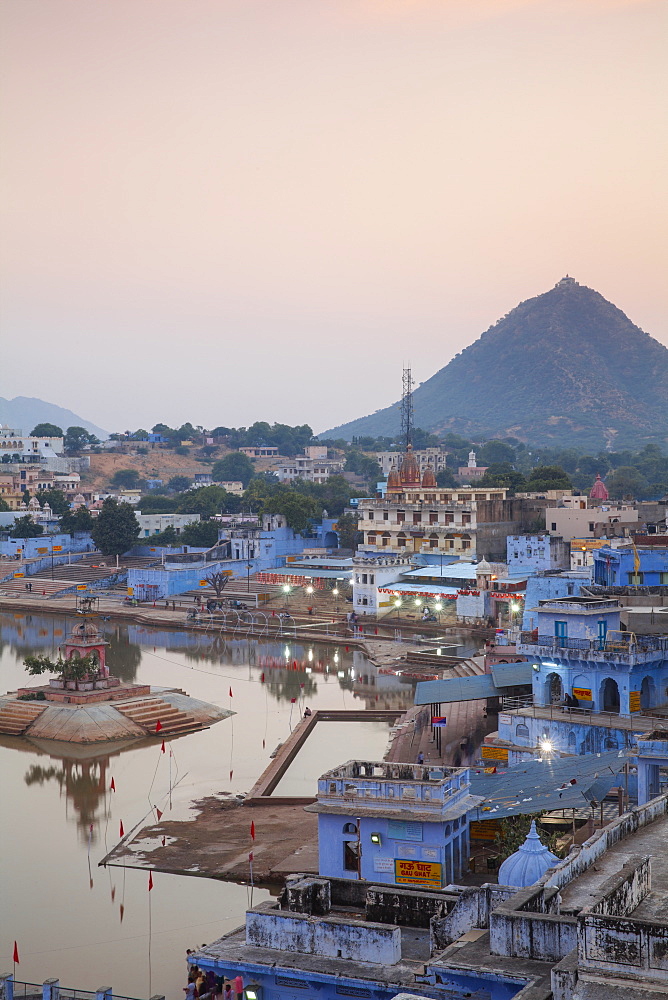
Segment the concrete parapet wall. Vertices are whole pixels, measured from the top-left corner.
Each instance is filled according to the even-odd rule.
[[[587,908],[588,912],[604,915],[625,916],[633,912],[649,892],[651,886],[650,857],[642,858],[638,857],[630,859],[622,868],[621,872],[605,882],[601,888],[598,898]]]
[[[558,891],[551,887],[545,888],[539,885],[520,890],[496,908],[489,916],[490,938],[490,953],[499,955],[543,961],[559,961],[577,945],[577,922],[575,918],[560,916]]]
[[[365,912],[366,920],[386,924],[393,924],[398,926],[429,927],[432,918],[442,916],[447,912],[448,901],[445,897],[435,894],[428,897],[422,892],[390,887],[373,886],[367,889]]]
[[[608,848],[626,838],[636,831],[664,815],[668,810],[668,793],[664,793],[642,806],[634,808],[589,838],[583,845],[573,848],[563,862],[548,871],[538,885],[562,887],[587,870]]]
[[[284,951],[288,950],[327,957],[345,959],[379,965],[393,965],[401,960],[401,930],[397,927],[335,917],[311,917],[307,915],[277,910],[274,903],[266,903],[246,913],[246,943],[250,946]]]
[[[489,915],[498,905],[516,894],[516,889],[509,887],[487,884],[480,887],[463,888],[456,902],[446,915],[433,918],[430,925],[431,931],[431,953],[433,954],[449,945],[473,928],[485,928],[489,926]]]

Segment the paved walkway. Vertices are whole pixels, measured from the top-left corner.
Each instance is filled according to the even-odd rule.
[[[562,906],[570,911],[588,906],[599,894],[603,883],[618,873],[627,861],[636,856],[651,856],[651,892],[634,912],[634,917],[644,919],[665,919],[668,914],[668,853],[665,848],[668,841],[668,815],[658,819],[611,847],[597,860],[593,866],[561,890]]]

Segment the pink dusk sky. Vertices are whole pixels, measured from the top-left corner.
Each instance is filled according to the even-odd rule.
[[[667,345],[666,122],[668,11],[666,0],[5,0],[0,6],[2,41],[3,333],[0,396],[31,395],[66,407],[110,430],[183,423],[245,425],[257,420],[310,423],[316,432],[387,405],[399,396],[402,363],[410,361],[418,381],[426,379],[518,302],[548,289],[567,272],[613,301],[638,325]]]

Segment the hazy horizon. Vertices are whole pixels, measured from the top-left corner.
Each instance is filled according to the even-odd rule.
[[[423,382],[519,302],[548,290],[566,273],[599,292],[666,346],[665,123],[667,4],[653,0],[276,0],[131,0],[86,4],[63,0],[25,0],[0,6],[2,23],[3,355],[0,396],[33,396],[67,408],[112,431],[168,423],[247,425],[256,420],[311,424],[316,433],[396,401],[405,360]]]

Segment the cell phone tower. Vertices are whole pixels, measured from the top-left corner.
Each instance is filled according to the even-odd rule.
[[[413,424],[414,419],[412,394],[414,382],[410,366],[403,368],[402,379],[401,420],[401,435],[406,449],[412,444]]]

